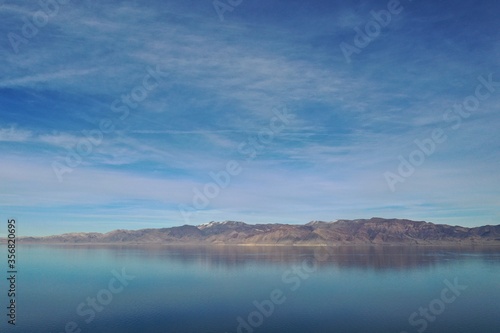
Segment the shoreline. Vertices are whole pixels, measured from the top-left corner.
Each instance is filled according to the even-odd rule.
[[[171,243],[149,242],[62,242],[24,242],[20,239],[18,239],[18,245],[43,245],[94,246],[104,245],[107,246],[165,246],[188,247],[371,247],[375,246],[396,247],[470,247],[478,246],[485,247],[500,247],[500,241],[492,242],[467,243],[457,242],[422,243],[349,243],[327,244],[301,243],[303,244],[267,243],[182,243]],[[0,239],[0,244],[7,244],[7,239]]]

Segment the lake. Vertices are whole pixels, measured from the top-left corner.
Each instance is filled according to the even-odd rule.
[[[7,296],[4,282],[0,297],[2,312],[1,332],[45,333],[78,332],[109,333],[159,333],[310,332],[388,333],[415,332],[464,333],[469,332],[500,333],[500,248],[386,247],[355,246],[323,247],[228,247],[118,246],[20,245],[18,249],[17,302],[16,326],[7,325]],[[6,259],[6,250],[2,249],[1,255]]]

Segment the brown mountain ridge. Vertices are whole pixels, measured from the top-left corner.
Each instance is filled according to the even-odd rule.
[[[153,244],[221,244],[246,245],[331,245],[354,244],[446,245],[457,244],[500,245],[500,225],[475,227],[471,228],[402,219],[370,218],[372,219],[340,220],[333,222],[314,221],[303,225],[277,224],[249,224],[234,221],[212,222],[196,226],[186,225],[175,227],[155,229],[127,230],[117,230],[106,233],[72,233],[43,237],[25,237],[18,240],[24,243],[58,243],[79,244],[86,243]]]

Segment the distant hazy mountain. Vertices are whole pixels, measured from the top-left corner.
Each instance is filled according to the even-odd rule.
[[[364,244],[477,244],[500,245],[500,225],[470,228],[399,219],[372,218],[356,220],[339,220],[335,222],[314,221],[303,225],[273,224],[262,224],[252,225],[241,222],[228,221],[222,222],[212,222],[196,226],[187,225],[176,227],[156,229],[128,230],[117,230],[103,234],[99,233],[73,233],[44,237],[25,237],[20,239],[21,242],[48,243],[125,243],[180,244],[238,244],[319,245]]]

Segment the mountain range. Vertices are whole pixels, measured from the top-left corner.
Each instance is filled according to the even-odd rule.
[[[70,233],[52,236],[40,237],[23,237],[18,240],[23,243],[65,243],[72,244],[101,243],[136,244],[223,244],[246,245],[331,245],[354,244],[395,244],[436,245],[457,244],[500,245],[500,225],[493,226],[489,225],[471,228],[402,219],[370,218],[372,219],[338,220],[334,222],[313,221],[303,225],[279,224],[249,224],[234,221],[212,222],[196,226],[188,225],[167,228],[132,230],[117,230],[106,233]]]

